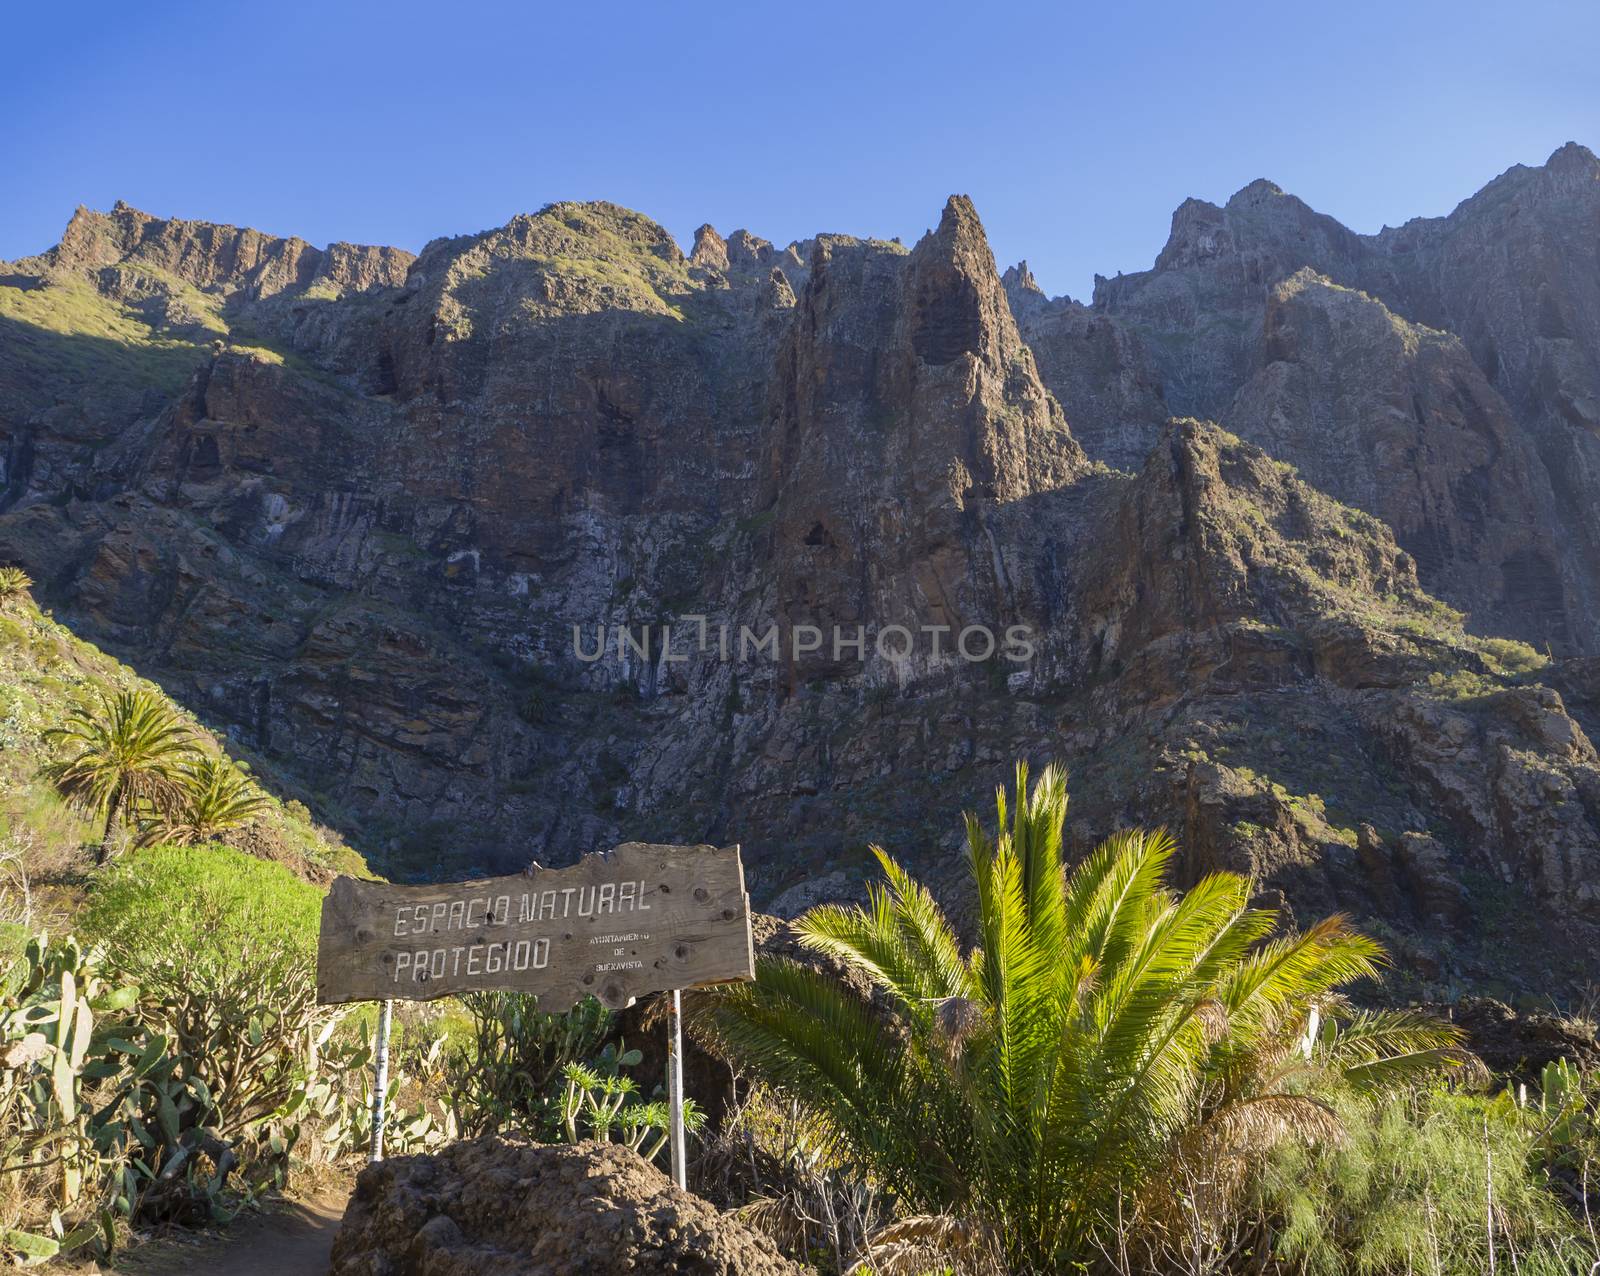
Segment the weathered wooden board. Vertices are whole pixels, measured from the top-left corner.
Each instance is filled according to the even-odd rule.
[[[568,869],[534,868],[520,875],[451,884],[404,886],[339,877],[323,903],[318,954],[318,1000],[323,1003],[389,999],[425,1000],[472,990],[507,989],[538,994],[542,1010],[564,1010],[589,993],[615,1009],[646,993],[754,977],[750,913],[738,847],[625,843],[606,853],[590,854]]]

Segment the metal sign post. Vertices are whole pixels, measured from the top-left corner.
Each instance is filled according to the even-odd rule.
[[[672,1179],[680,1189],[686,1190],[686,1162],[683,1108],[684,1103],[681,1022],[681,998],[679,990],[673,989],[671,995],[668,1023],[668,1049],[669,1133]]]
[[[386,1115],[386,1094],[388,1082],[389,1047],[393,1000],[383,1000],[381,1005],[376,1038],[374,1088],[372,1104],[372,1127],[369,1157],[369,1164],[381,1161],[383,1157],[383,1140]]]

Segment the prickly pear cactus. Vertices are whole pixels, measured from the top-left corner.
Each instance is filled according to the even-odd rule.
[[[54,1206],[44,1233],[19,1226],[21,1219],[5,1219],[2,1244],[20,1261],[41,1261],[112,1233],[103,1192],[108,1168],[120,1162],[120,1149],[104,1138],[103,1112],[121,1098],[125,1041],[96,1028],[129,1010],[136,998],[136,988],[108,986],[98,973],[95,955],[71,938],[53,946],[43,933],[27,944],[21,981],[0,1003],[0,1172],[29,1176],[36,1188],[47,1183]]]

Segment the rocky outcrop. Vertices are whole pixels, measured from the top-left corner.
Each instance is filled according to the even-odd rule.
[[[1161,810],[1181,833],[1185,876],[1230,868],[1283,891],[1296,916],[1361,903],[1423,939],[1412,967],[1441,971],[1439,947],[1473,930],[1480,907],[1505,918],[1520,890],[1530,889],[1538,905],[1498,925],[1535,935],[1540,915],[1599,921],[1591,884],[1600,872],[1600,816],[1589,797],[1598,778],[1588,737],[1552,688],[1504,686],[1491,672],[1504,653],[1493,643],[1478,645],[1418,585],[1415,562],[1378,521],[1327,499],[1265,455],[1214,427],[1186,422],[1172,430],[1141,473],[1096,519],[1105,540],[1075,563],[1086,677],[1097,689],[1081,716],[1104,724],[1087,751],[1089,776],[1143,735],[1149,770],[1138,806],[1144,819]],[[1446,649],[1467,667],[1445,678],[1435,663]]]
[[[825,236],[816,246],[806,293],[779,362],[773,393],[773,439],[768,468],[779,630],[813,627],[828,645],[804,668],[789,652],[790,686],[815,673],[840,670],[831,639],[871,625],[876,634],[896,625],[917,636],[925,624],[943,629],[949,650],[969,624],[1001,629],[1017,617],[1017,598],[995,549],[997,522],[1006,506],[1066,486],[1085,471],[1083,458],[1057,403],[1043,388],[1019,335],[970,200],[952,196],[937,229],[908,254],[897,246]],[[928,650],[896,662],[902,669],[939,660]]]
[[[1169,415],[1159,377],[1139,337],[1127,326],[1069,298],[1046,299],[1024,262],[1006,272],[1002,279],[1020,330],[1036,360],[1041,379],[1062,404],[1070,404],[1072,431],[1090,458],[1126,471],[1137,472],[1157,440]]]
[[[1541,512],[1555,508],[1546,473],[1504,403],[1455,337],[1404,321],[1374,298],[1302,269],[1272,288],[1265,311],[1260,370],[1243,385],[1222,418],[1228,427],[1276,457],[1289,458],[1312,486],[1376,516],[1392,528],[1430,589],[1468,613],[1482,630],[1569,648],[1573,611],[1563,587],[1555,528],[1541,525]]]
[[[1416,547],[1425,586],[1472,615],[1481,632],[1512,632],[1571,654],[1600,649],[1600,525],[1590,476],[1600,472],[1600,228],[1600,159],[1571,143],[1538,168],[1513,167],[1444,218],[1418,219],[1374,235],[1356,235],[1265,180],[1249,184],[1221,207],[1190,199],[1174,214],[1171,236],[1151,271],[1097,280],[1093,315],[1118,334],[1101,342],[1130,351],[1115,367],[1136,368],[1148,358],[1159,393],[1173,412],[1214,417],[1296,465],[1338,497],[1393,522],[1404,544]],[[1070,408],[1075,366],[1040,357],[1046,382]],[[1126,426],[1113,433],[1104,459],[1123,465]]]
[[[1401,835],[1396,848],[1396,857],[1405,881],[1417,902],[1418,909],[1428,924],[1448,931],[1467,922],[1470,910],[1467,892],[1451,872],[1449,854],[1438,840],[1426,834],[1408,832]]]
[[[1504,882],[1528,883],[1550,907],[1600,920],[1600,894],[1595,887],[1600,861],[1600,772],[1593,747],[1553,689],[1529,687],[1477,695],[1391,694],[1370,699],[1362,713],[1380,747],[1421,789],[1442,824],[1462,844],[1475,849],[1479,863]],[[1447,921],[1463,915],[1453,898],[1462,895],[1462,886],[1440,871],[1443,850],[1429,841],[1405,844],[1402,857],[1420,897],[1435,902]]]
[[[78,208],[58,245],[44,256],[50,270],[68,278],[91,272],[108,272],[106,282],[114,292],[127,288],[129,279],[143,269],[157,274],[148,282],[159,284],[163,275],[202,290],[218,289],[257,300],[292,290],[303,292],[316,286],[358,292],[401,285],[414,255],[396,248],[336,243],[321,251],[299,239],[268,236],[253,229],[152,217],[119,201],[108,214]]]
[[[1584,1069],[1600,1065],[1600,1043],[1593,1026],[1540,1010],[1518,1010],[1492,998],[1467,998],[1452,1006],[1434,1007],[1443,1016],[1453,1020],[1465,1031],[1469,1048],[1496,1074],[1514,1077],[1536,1086],[1544,1066],[1564,1059]]]
[[[1151,271],[1095,281],[1094,308],[1125,323],[1142,337],[1158,370],[1167,404],[1177,414],[1218,417],[1255,363],[1268,290],[1295,271],[1306,266],[1343,282],[1366,252],[1363,239],[1263,178],[1244,186],[1223,207],[1189,198],[1173,214],[1169,238]]]
[[[333,1250],[329,1276],[565,1276],[569,1273],[704,1273],[715,1276],[798,1276],[807,1269],[782,1257],[771,1240],[676,1187],[667,1176],[624,1147],[609,1143],[546,1145],[489,1137],[452,1145],[437,1154],[391,1158],[368,1167],[360,1175]]]

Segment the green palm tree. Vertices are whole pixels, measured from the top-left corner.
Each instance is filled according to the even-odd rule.
[[[45,765],[43,773],[69,803],[88,815],[106,820],[98,859],[106,859],[113,834],[125,820],[145,809],[168,812],[182,802],[181,766],[199,752],[192,733],[166,701],[152,691],[139,689],[99,698],[97,705],[82,701],[71,709],[64,724],[45,733],[73,750],[70,755]]]
[[[182,765],[174,775],[182,794],[178,802],[167,810],[158,812],[141,821],[135,844],[145,846],[160,842],[188,845],[213,840],[226,831],[249,823],[269,803],[265,794],[259,790],[244,769],[225,756],[202,758]]]
[[[1149,1185],[1199,1167],[1217,1183],[1289,1132],[1311,1137],[1332,1132],[1332,1111],[1292,1083],[1305,1070],[1341,1068],[1353,1084],[1378,1085],[1442,1063],[1459,1045],[1454,1029],[1428,1020],[1364,1020],[1357,1038],[1307,1032],[1312,1016],[1334,1008],[1341,986],[1377,974],[1382,950],[1336,917],[1295,936],[1273,937],[1275,915],[1249,906],[1250,882],[1235,874],[1210,875],[1180,897],[1161,884],[1175,845],[1163,832],[1128,831],[1112,837],[1067,876],[1061,860],[1067,797],[1064,773],[1048,767],[1029,793],[1026,767],[1018,765],[1014,812],[997,793],[998,824],[992,839],[974,815],[965,817],[969,862],[977,891],[979,945],[967,953],[931,894],[875,846],[884,875],[864,907],[822,906],[794,923],[804,945],[841,963],[873,990],[870,998],[823,969],[777,957],[758,961],[756,982],[696,997],[690,1021],[708,1045],[820,1116],[850,1155],[867,1166],[910,1214],[953,1216],[1025,1269],[1087,1259],[1097,1253],[1120,1209],[1158,1221]]]

